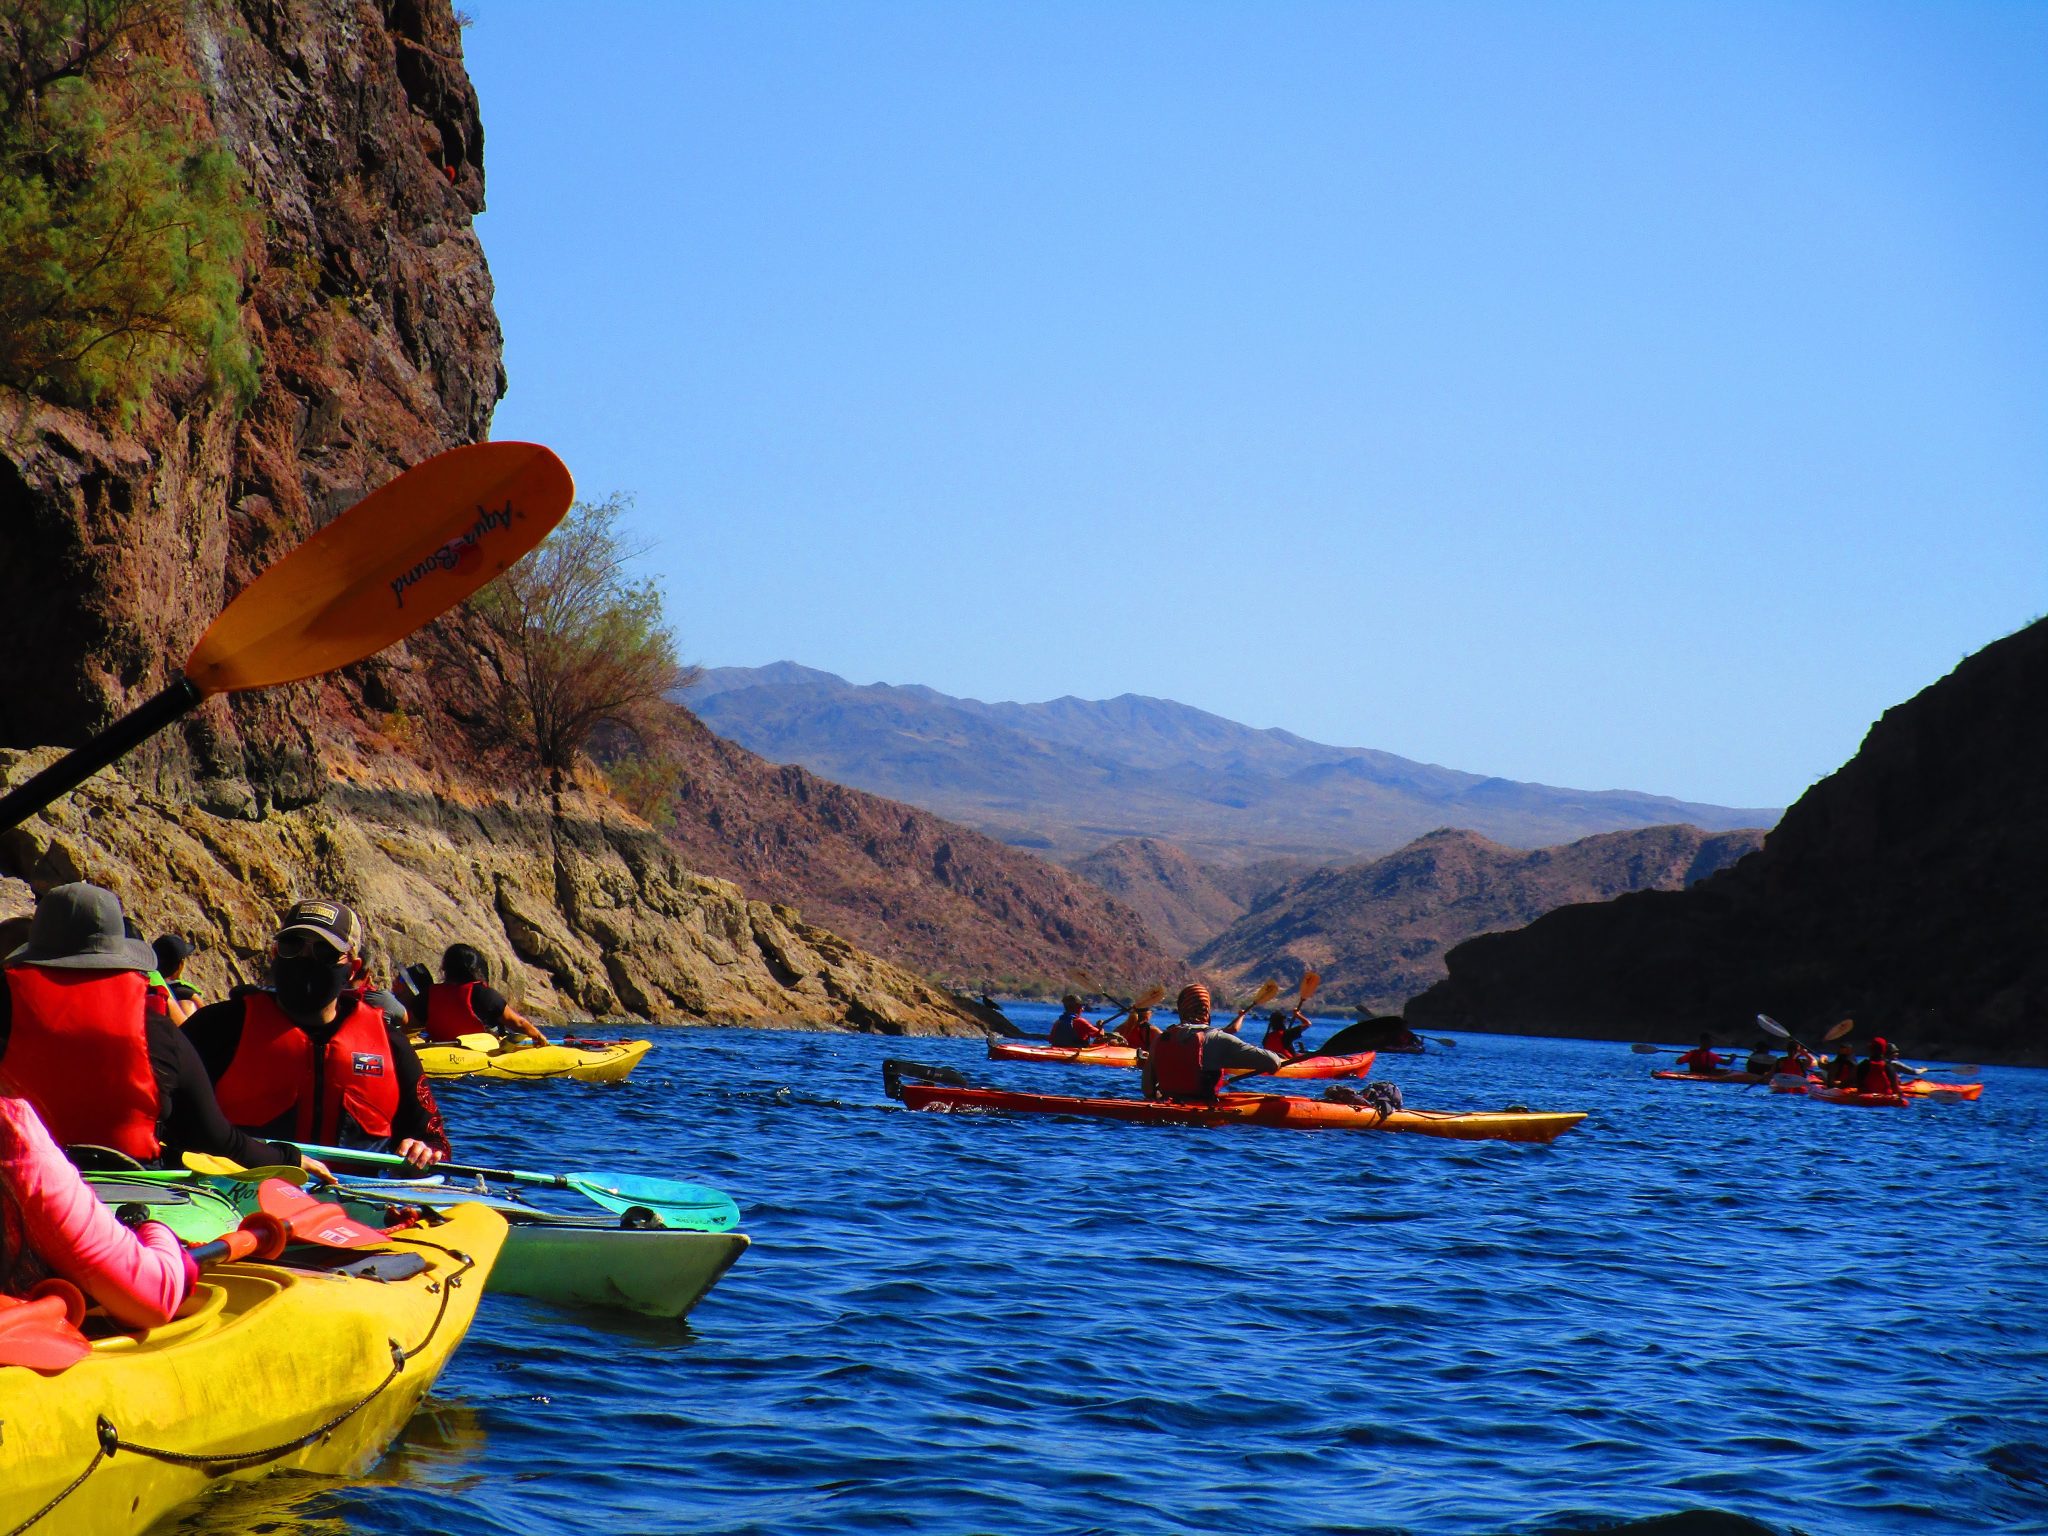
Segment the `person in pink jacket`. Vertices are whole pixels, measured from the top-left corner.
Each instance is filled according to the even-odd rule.
[[[163,1325],[175,1315],[197,1280],[198,1269],[174,1234],[160,1223],[147,1222],[134,1232],[121,1224],[57,1147],[31,1106],[20,1099],[0,1094],[0,1293],[24,1297],[37,1282],[54,1275],[74,1283],[122,1324],[140,1329]]]

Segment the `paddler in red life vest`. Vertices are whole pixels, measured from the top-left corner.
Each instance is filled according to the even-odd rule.
[[[1857,1091],[1865,1094],[1898,1095],[1903,1092],[1899,1071],[1895,1064],[1899,1054],[1896,1047],[1883,1038],[1873,1038],[1870,1056],[1860,1065],[1855,1086]]]
[[[1142,1052],[1150,1050],[1162,1032],[1152,1022],[1152,1007],[1132,1008],[1125,1021],[1112,1032],[1118,1040]]]
[[[1732,1065],[1732,1056],[1726,1064],[1716,1053],[1711,1043],[1711,1034],[1702,1033],[1698,1047],[1680,1056],[1677,1061],[1677,1067],[1681,1070],[1702,1073],[1715,1073],[1723,1070],[1725,1066]]]
[[[1085,1047],[1102,1043],[1106,1037],[1098,1026],[1081,1016],[1082,1000],[1077,994],[1065,994],[1062,999],[1062,1013],[1050,1027],[1048,1038],[1050,1045],[1067,1047]]]
[[[1825,1086],[1837,1089],[1853,1089],[1858,1078],[1858,1065],[1853,1051],[1845,1044],[1840,1048],[1836,1057],[1829,1063],[1825,1073]]]
[[[1274,1053],[1284,1060],[1290,1060],[1303,1054],[1300,1048],[1300,1037],[1308,1027],[1308,1021],[1297,1012],[1292,1015],[1278,1011],[1269,1013],[1267,1025],[1261,1044],[1264,1049]]]
[[[119,899],[112,892],[87,883],[54,886],[39,901],[25,943],[8,956],[0,981],[0,1090],[26,1101],[58,1144],[110,1147],[143,1164],[174,1160],[169,1154],[190,1150],[229,1157],[245,1166],[302,1165],[326,1179],[325,1167],[287,1146],[243,1134],[222,1114],[206,1069],[189,1040],[172,1021],[146,979],[157,963],[151,945],[128,937]]]
[[[457,942],[443,953],[441,982],[414,989],[406,1000],[411,1026],[431,1042],[453,1042],[468,1034],[486,1031],[504,1037],[516,1031],[538,1044],[548,1044],[545,1034],[510,1006],[502,994],[487,985],[487,967],[483,955],[471,945]]]
[[[1804,1077],[1815,1070],[1818,1065],[1817,1058],[1805,1047],[1795,1042],[1790,1042],[1782,1059],[1777,1061],[1775,1067],[1776,1074]]]
[[[337,902],[308,899],[291,907],[272,942],[272,990],[251,990],[199,1010],[184,1030],[212,1076],[222,1110],[236,1123],[266,1136],[395,1153],[420,1170],[445,1159],[450,1151],[441,1117],[417,1057],[398,1026],[365,1002],[356,985],[364,975],[361,920],[353,910]]]
[[[1248,1067],[1255,1072],[1271,1072],[1284,1064],[1282,1057],[1227,1032],[1210,1027],[1211,1001],[1207,987],[1193,983],[1181,991],[1176,1004],[1179,1022],[1161,1033],[1143,1066],[1143,1091],[1146,1098],[1182,1102],[1214,1101],[1225,1070]]]

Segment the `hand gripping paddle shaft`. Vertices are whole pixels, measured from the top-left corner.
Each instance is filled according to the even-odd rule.
[[[567,512],[575,494],[570,474],[551,451],[534,443],[471,444],[424,461],[356,504],[253,580],[208,627],[172,685],[0,799],[0,830],[17,825],[215,694],[268,687],[316,676],[362,659],[407,636],[462,601],[539,544]]]

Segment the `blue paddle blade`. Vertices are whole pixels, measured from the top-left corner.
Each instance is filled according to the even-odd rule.
[[[667,1226],[704,1231],[726,1231],[739,1224],[740,1210],[728,1195],[706,1186],[609,1172],[585,1172],[565,1175],[568,1185],[604,1207],[623,1212],[635,1207],[647,1207]]]

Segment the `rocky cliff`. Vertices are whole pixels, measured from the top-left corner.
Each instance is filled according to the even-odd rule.
[[[1321,972],[1324,1002],[1390,1012],[1443,976],[1444,952],[1473,935],[1519,926],[1567,904],[1603,901],[1628,891],[1681,889],[1753,851],[1763,841],[1761,831],[1708,833],[1687,825],[1602,834],[1550,849],[1511,849],[1467,831],[1443,828],[1378,861],[1317,871],[1284,886],[1192,956],[1194,963],[1245,984],[1273,975],[1295,980],[1305,968]]]
[[[1246,907],[1213,879],[1210,870],[1176,847],[1152,838],[1125,838],[1109,844],[1073,864],[1073,871],[1137,913],[1175,953],[1187,954],[1221,933],[1242,915]]]
[[[1759,1009],[1791,1025],[1823,1026],[1845,1015],[1919,1053],[2048,1062],[2048,663],[2048,621],[2039,621],[1966,659],[1952,674],[1881,717],[1850,762],[1803,795],[1753,857],[1683,893],[1637,895],[1555,912],[1518,931],[1478,938],[1450,952],[1447,979],[1410,1004],[1409,1016],[1430,1025],[1625,1038],[1740,1027]]]
[[[688,865],[730,878],[752,892],[778,892],[818,919],[880,955],[969,988],[1059,992],[1085,973],[1091,987],[1137,989],[1169,978],[1177,966],[1138,916],[1077,875],[918,809],[817,778],[805,769],[769,764],[685,715],[674,746],[686,769],[667,834]]]
[[[243,318],[261,356],[260,389],[246,412],[209,391],[195,370],[125,422],[0,392],[0,747],[73,745],[165,684],[210,619],[254,573],[403,468],[444,448],[483,438],[504,383],[490,275],[472,225],[483,204],[483,129],[448,0],[195,0],[134,41],[191,83],[192,138],[218,137],[247,172],[262,215],[245,270]],[[432,952],[457,937],[483,943],[537,1010],[792,1021],[894,1030],[979,1030],[979,1020],[927,984],[719,881],[692,875],[665,844],[598,799],[571,793],[558,809],[502,784],[406,645],[316,683],[212,701],[92,787],[0,843],[0,873],[19,881],[77,871],[116,887],[152,925],[188,929],[212,949],[199,974],[216,982],[248,973],[279,903],[316,888],[362,903],[389,961]],[[442,622],[440,641],[477,644],[458,615]]]

